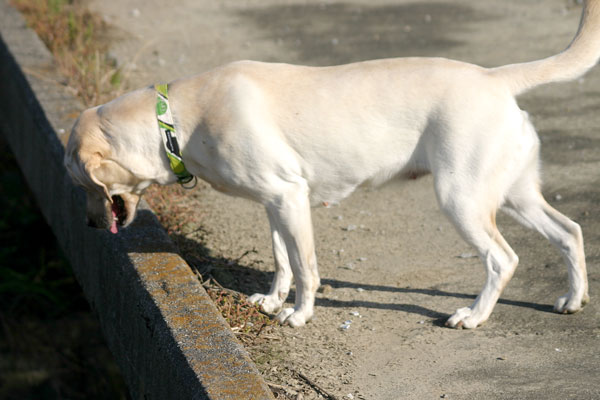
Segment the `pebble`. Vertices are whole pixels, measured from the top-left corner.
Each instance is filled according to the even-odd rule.
[[[476,258],[477,256],[476,254],[472,253],[462,253],[457,257],[460,258],[466,259],[469,258]]]
[[[338,327],[342,330],[348,330],[350,327],[352,322],[351,320],[347,320],[342,324]]]

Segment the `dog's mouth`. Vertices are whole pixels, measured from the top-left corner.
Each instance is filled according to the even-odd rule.
[[[116,195],[112,197],[112,206],[111,204],[112,218],[113,218],[110,229],[110,233],[116,234],[118,231],[118,225],[123,226],[126,220],[128,215],[127,210],[125,206],[125,203],[121,196]]]

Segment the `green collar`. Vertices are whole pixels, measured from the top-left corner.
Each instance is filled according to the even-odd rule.
[[[157,98],[156,109],[158,124],[162,137],[165,150],[172,170],[177,177],[178,182],[183,185],[193,180],[195,177],[187,171],[182,158],[176,134],[172,115],[168,100],[168,84],[156,84],[155,88],[157,92]]]

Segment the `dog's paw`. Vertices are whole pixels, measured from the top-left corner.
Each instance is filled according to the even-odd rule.
[[[447,321],[445,325],[449,327],[458,329],[462,328],[469,329],[473,329],[477,327],[480,322],[473,317],[471,308],[467,307],[457,310]]]
[[[249,297],[248,300],[251,303],[259,305],[262,311],[269,314],[272,314],[280,310],[283,304],[283,302],[276,296],[256,293]]]
[[[554,311],[558,313],[567,314],[575,313],[581,310],[585,304],[589,303],[589,296],[585,293],[579,300],[578,296],[575,296],[570,292],[558,298],[554,306]]]
[[[303,326],[310,320],[310,316],[307,316],[305,312],[300,311],[295,311],[294,308],[284,308],[275,318],[282,324],[288,324],[294,328]]]

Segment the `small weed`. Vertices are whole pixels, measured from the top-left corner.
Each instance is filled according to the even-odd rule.
[[[254,345],[258,341],[268,338],[267,334],[276,323],[269,317],[261,312],[257,305],[249,303],[245,295],[234,291],[216,287],[208,287],[207,291],[239,340],[248,345]]]
[[[113,61],[106,57],[106,51],[108,47],[107,32],[107,26],[99,16],[88,11],[82,4],[82,0],[12,0],[12,4],[24,15],[28,24],[38,35],[52,53],[62,73],[67,79],[67,84],[86,106],[94,105],[105,102],[116,95],[122,88],[124,81],[119,70]]]

